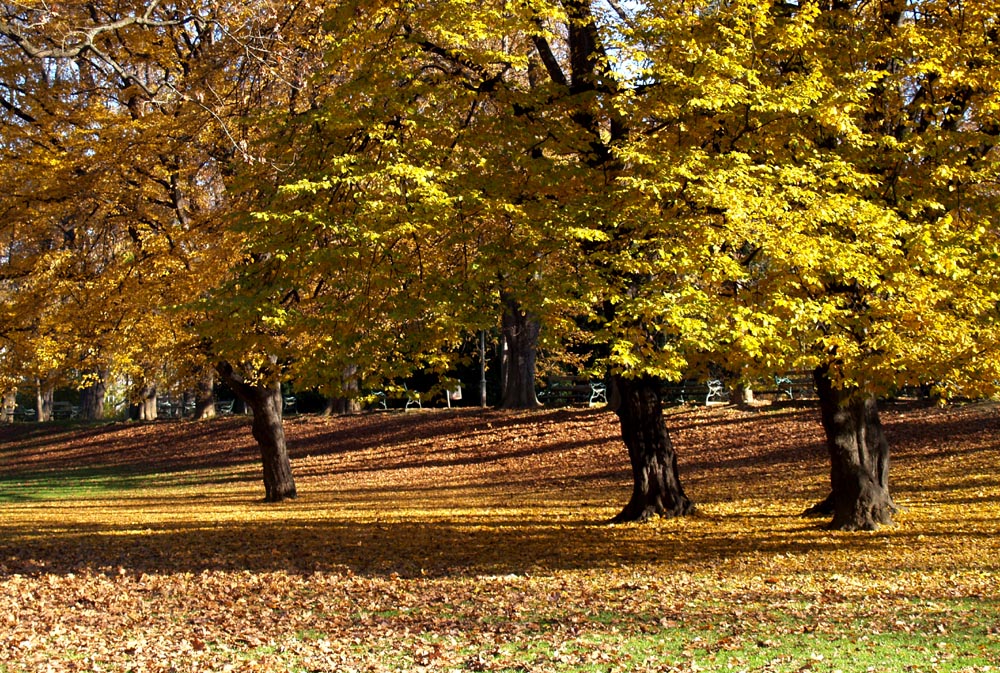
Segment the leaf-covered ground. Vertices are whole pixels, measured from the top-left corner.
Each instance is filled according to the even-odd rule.
[[[340,419],[294,418],[287,425],[300,497],[291,503],[265,505],[246,419],[67,428],[18,425],[0,430],[0,672],[29,671],[1000,671],[1000,412],[991,404],[942,409],[886,408],[883,419],[894,448],[892,481],[901,512],[896,526],[873,533],[832,533],[797,514],[824,496],[829,474],[814,408],[772,408],[749,412],[727,408],[674,410],[668,418],[688,494],[700,505],[696,517],[611,527],[604,524],[628,498],[630,478],[614,415],[597,411],[376,413]]]

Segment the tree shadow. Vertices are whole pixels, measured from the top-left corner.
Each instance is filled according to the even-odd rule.
[[[588,421],[607,412],[599,409],[587,410],[543,409],[517,412],[473,409],[427,410],[417,412],[393,411],[377,411],[346,417],[332,418],[316,423],[317,430],[289,439],[289,450],[295,456],[309,450],[310,455],[331,455],[357,452],[393,444],[437,440],[446,435],[454,440],[471,441],[490,433],[522,431],[534,436],[544,436],[547,426],[574,420]],[[299,424],[308,424],[310,419],[300,419]]]
[[[568,519],[506,515],[505,497],[539,498],[535,512],[544,512],[545,498],[560,497],[561,482],[576,486],[624,480],[629,476],[623,450],[620,471],[595,461],[579,471],[536,475],[528,464],[507,475],[498,470],[489,480],[459,486],[435,482],[353,489],[326,486],[314,478],[315,512],[306,497],[292,505],[284,520],[280,503],[245,522],[216,522],[198,511],[204,503],[251,508],[264,506],[246,501],[246,493],[172,498],[170,506],[205,521],[126,525],[0,524],[0,574],[77,573],[85,570],[145,573],[197,573],[205,570],[308,573],[323,571],[376,575],[451,577],[539,573],[639,565],[667,561],[674,565],[714,563],[765,553],[803,554],[848,549],[859,556],[884,549],[884,538],[870,535],[821,535],[823,520],[802,520],[801,524],[768,524],[766,515],[747,512],[760,526],[735,534],[733,525],[687,527],[669,523],[642,530],[605,527],[606,505],[575,503]],[[347,468],[336,462],[297,471],[315,477],[353,472],[479,464],[575,449],[590,449],[611,436],[593,434],[599,411],[550,410],[513,415],[500,412],[449,412],[373,414],[357,423],[296,421],[302,437],[294,440],[293,456],[336,456],[378,450],[398,454],[382,465]],[[167,423],[139,436],[128,427],[84,431],[74,436],[74,445],[3,481],[52,478],[53,474],[96,479],[116,497],[109,484],[116,477],[130,493],[111,506],[104,500],[65,502],[66,508],[92,508],[87,521],[119,521],[129,508],[169,506],[161,499],[143,496],[144,477],[186,479],[185,475],[164,476],[198,467],[214,468],[195,475],[200,485],[256,478],[257,456],[239,452],[252,445],[245,419],[223,419],[208,423]],[[683,475],[696,483],[721,480],[743,499],[754,493],[742,469],[752,464],[778,497],[789,497],[776,480],[790,463],[819,459],[823,444],[802,445],[803,437],[813,437],[813,427],[780,434],[784,423],[811,412],[790,411],[751,418],[684,418],[693,437],[706,426],[725,431],[710,451],[681,450]],[[995,456],[996,418],[969,429],[968,419],[943,417],[890,419],[887,425],[909,441],[931,430],[968,440],[969,446],[932,448],[933,438],[907,452],[949,451],[957,456],[979,452],[980,462]],[[451,491],[488,488],[499,514],[460,520]],[[442,520],[383,515],[389,521],[378,521],[372,503],[391,508],[394,497],[409,502],[415,498],[429,502],[438,499]],[[528,444],[494,447],[489,451],[465,454],[440,444],[445,427],[451,446],[474,444],[495,433],[520,434]],[[575,420],[592,433],[566,442],[566,425],[576,434]],[[82,467],[73,461],[82,454],[99,456],[98,466]],[[563,427],[562,434],[548,445],[533,441],[557,430],[549,424]],[[399,447],[414,447],[414,439],[424,443],[419,456],[400,454]],[[580,500],[579,489],[565,489],[566,497]],[[952,483],[980,485],[956,474]],[[991,490],[997,483],[990,476],[982,485]],[[183,437],[185,450],[169,445]],[[911,534],[894,532],[905,544]],[[822,442],[817,422],[815,442]],[[739,476],[724,472],[739,467]]]
[[[41,424],[30,431],[15,431],[0,436],[6,443],[0,454],[0,463],[7,475],[65,471],[94,468],[133,474],[234,466],[255,459],[256,453],[247,418],[221,418],[208,421],[165,420],[148,423],[119,423],[69,428],[58,428]]]
[[[802,554],[849,548],[858,553],[883,543],[850,535],[837,538],[800,535],[801,531],[754,531],[734,538],[730,529],[673,532],[660,529],[657,534],[627,535],[627,542],[595,515],[571,521],[504,519],[483,523],[400,521],[363,523],[347,521],[188,524],[126,532],[99,524],[73,530],[40,528],[31,530],[3,528],[5,541],[0,544],[0,573],[28,575],[96,572],[144,574],[220,572],[287,572],[293,574],[345,572],[369,576],[436,577],[458,578],[488,575],[538,574],[644,565],[666,561],[679,568],[687,564],[709,564],[762,553]],[[817,529],[813,523],[806,523],[801,530]]]
[[[83,469],[99,469],[110,475],[117,473],[128,475],[166,473],[196,469],[223,469],[256,464],[260,457],[250,433],[249,417],[228,417],[204,421],[168,420],[146,423],[119,423],[67,428],[44,424],[0,427],[0,466],[7,477],[32,478],[51,472],[71,473]],[[570,421],[591,422],[602,410],[545,410],[518,412],[468,409],[415,412],[377,412],[325,420],[306,416],[287,420],[289,452],[292,458],[344,455],[401,444],[430,443],[448,437],[452,444],[465,441],[476,447],[476,441],[490,435],[518,433],[531,438],[544,438],[550,428]],[[454,453],[438,460],[440,465],[464,464]],[[399,469],[416,466],[416,460],[407,460]],[[526,455],[530,448],[506,456]]]

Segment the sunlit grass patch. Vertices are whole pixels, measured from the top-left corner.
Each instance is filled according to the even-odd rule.
[[[38,473],[19,474],[14,476],[0,476],[0,503],[8,503],[70,499],[94,497],[143,488],[150,482],[151,476],[143,474],[135,474],[128,470],[91,468],[82,468],[74,470],[63,470]]]

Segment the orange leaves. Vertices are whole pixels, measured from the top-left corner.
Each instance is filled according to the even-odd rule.
[[[257,502],[257,469],[239,418],[205,423],[168,423],[27,433],[0,428],[0,670],[203,671],[504,671],[865,670],[876,655],[893,670],[929,670],[932,657],[942,670],[982,671],[1000,665],[995,523],[1000,484],[995,478],[998,411],[986,405],[951,409],[887,408],[883,420],[894,446],[895,497],[905,508],[896,527],[861,536],[831,533],[796,515],[823,494],[829,479],[818,418],[814,409],[674,409],[668,417],[686,481],[701,514],[647,525],[603,526],[628,492],[629,477],[613,414],[584,411],[379,413],[340,419],[301,418],[287,425],[303,495],[295,502],[268,507]]]

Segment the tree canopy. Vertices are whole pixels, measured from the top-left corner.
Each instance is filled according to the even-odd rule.
[[[507,309],[540,321],[553,348],[572,332],[585,334],[592,369],[626,382],[677,380],[713,368],[742,381],[791,370],[818,370],[847,400],[885,394],[905,385],[934,383],[943,395],[991,394],[1000,378],[997,209],[1000,55],[996,9],[985,0],[853,2],[619,2],[603,1],[348,3],[109,3],[96,1],[57,6],[5,2],[0,13],[0,113],[4,118],[0,171],[10,188],[0,199],[1,367],[12,382],[112,369],[140,380],[161,365],[182,360],[221,362],[251,385],[287,380],[335,393],[365,381],[399,381],[418,368],[453,374],[456,345],[467,332],[495,325]]]

